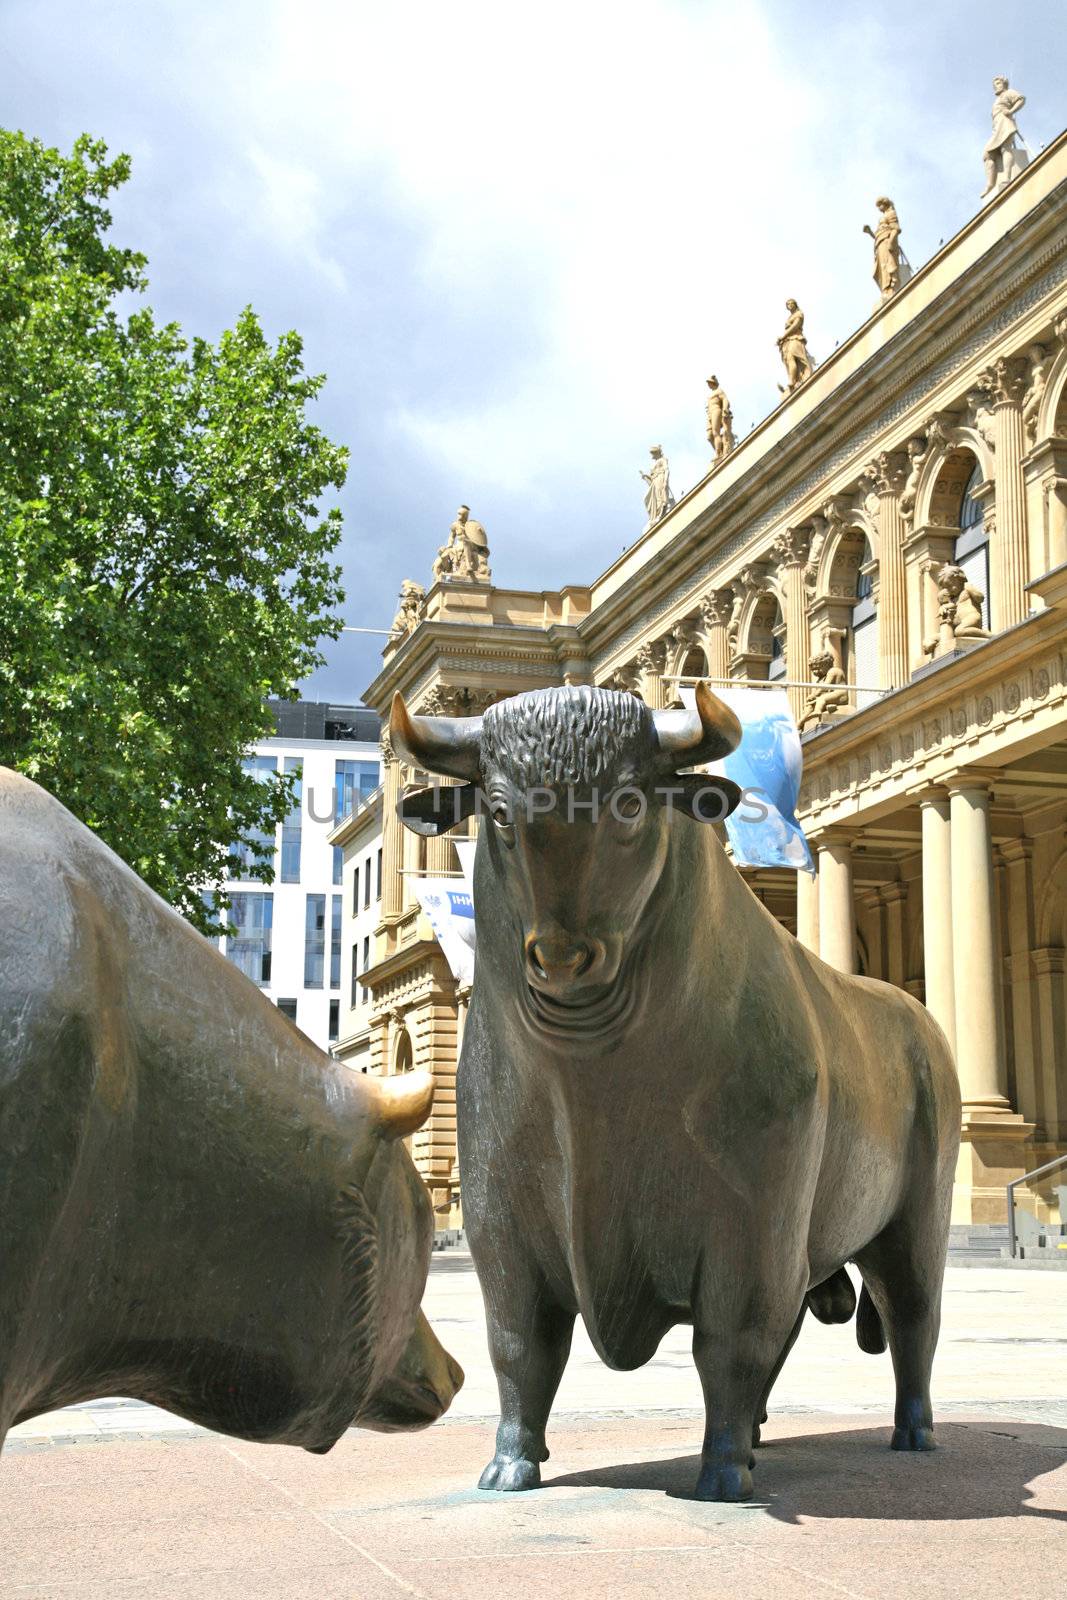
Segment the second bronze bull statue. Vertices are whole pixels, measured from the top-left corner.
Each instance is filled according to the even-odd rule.
[[[896,987],[835,972],[796,941],[751,894],[709,826],[740,798],[729,782],[679,773],[725,756],[741,738],[735,715],[701,684],[693,712],[653,712],[632,695],[584,687],[535,691],[490,707],[482,718],[444,719],[411,715],[398,695],[390,722],[394,748],[416,767],[467,781],[444,814],[424,797],[407,810],[419,831],[443,831],[483,793],[490,813],[479,834],[474,885],[479,954],[457,1085],[464,1217],[484,1295],[502,1410],[494,1456],[481,1477],[482,1488],[522,1490],[539,1484],[546,1425],[579,1311],[600,1357],[619,1370],[647,1363],[670,1326],[689,1323],[707,1411],[697,1495],[732,1502],[752,1495],[751,1455],[768,1394],[809,1306],[829,1321],[850,1315],[855,1299],[843,1264],[855,1261],[864,1281],[856,1329],[863,1349],[891,1349],[897,1384],[894,1449],[923,1450],[933,1446],[930,1392],[960,1119],[959,1089],[947,1041],[923,1007]]]

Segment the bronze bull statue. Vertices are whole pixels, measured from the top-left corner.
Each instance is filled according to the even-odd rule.
[[[809,1307],[828,1321],[848,1318],[856,1301],[844,1263],[855,1261],[864,1280],[856,1329],[863,1349],[891,1348],[896,1377],[895,1450],[927,1450],[933,1443],[930,1391],[960,1120],[958,1084],[946,1039],[922,1006],[896,987],[834,971],[797,942],[755,899],[709,826],[739,801],[736,785],[683,771],[724,757],[741,738],[734,714],[702,684],[693,711],[652,712],[634,696],[588,687],[540,690],[491,706],[482,718],[446,719],[411,715],[398,695],[390,721],[393,746],[413,766],[465,782],[405,804],[405,820],[421,832],[439,832],[486,800],[473,878],[479,953],[457,1084],[464,1217],[485,1300],[502,1410],[494,1457],[481,1476],[482,1488],[520,1490],[539,1484],[547,1421],[580,1311],[597,1352],[611,1368],[632,1369],[650,1360],[667,1329],[688,1322],[707,1411],[697,1495],[732,1502],[752,1495],[752,1453],[770,1389]]]
[[[110,1393],[142,1398],[227,1434],[327,1451],[350,1424],[380,1429],[425,1427],[447,1408],[464,1375],[438,1343],[420,1309],[433,1242],[428,1196],[401,1141],[429,1113],[433,1081],[422,1074],[384,1082],[355,1074],[327,1058],[212,945],[161,901],[98,839],[35,784],[0,767],[0,1442],[11,1425],[52,1408]]]

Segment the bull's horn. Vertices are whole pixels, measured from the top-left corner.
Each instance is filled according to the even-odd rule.
[[[479,772],[482,717],[445,717],[414,715],[409,712],[401,693],[397,690],[392,701],[389,732],[394,749],[410,765],[429,772],[469,780],[477,778]]]
[[[696,685],[694,710],[668,711],[658,710],[653,713],[658,746],[672,771],[721,759],[737,747],[741,739],[741,726],[734,712],[708,688],[704,681]]]
[[[378,1111],[384,1136],[390,1140],[408,1136],[421,1127],[429,1115],[434,1097],[434,1078],[430,1072],[404,1072],[372,1081],[377,1089]]]

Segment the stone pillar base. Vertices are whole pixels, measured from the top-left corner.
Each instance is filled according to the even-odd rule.
[[[1007,1222],[1006,1185],[1026,1172],[1032,1165],[1032,1147],[1027,1148],[1036,1126],[1010,1110],[1006,1105],[1003,1111],[993,1105],[963,1106],[962,1136],[954,1187],[951,1219],[953,1224],[1003,1224]]]

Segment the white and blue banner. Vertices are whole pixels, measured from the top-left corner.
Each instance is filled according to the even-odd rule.
[[[425,878],[415,882],[415,891],[421,907],[430,922],[454,978],[460,983],[469,984],[473,981],[475,949],[475,922],[472,896],[466,885],[456,878]]]
[[[715,687],[712,691],[735,713],[742,727],[742,742],[728,757],[708,769],[731,779],[743,790],[743,801],[724,822],[735,860],[740,867],[778,867],[815,873],[811,854],[796,814],[802,767],[802,756],[799,735],[785,690]],[[695,688],[682,685],[678,695],[687,707],[695,706]]]

